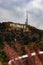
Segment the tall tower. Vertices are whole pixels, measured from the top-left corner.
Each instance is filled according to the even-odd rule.
[[[26,12],[26,20],[25,24],[28,25],[28,12]]]

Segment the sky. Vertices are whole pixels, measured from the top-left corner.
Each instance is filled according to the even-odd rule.
[[[43,31],[43,0],[0,0],[0,22],[6,22],[10,21],[16,23],[20,23],[24,24],[26,20],[26,12],[28,12],[28,24],[33,26],[39,29],[42,29]]]

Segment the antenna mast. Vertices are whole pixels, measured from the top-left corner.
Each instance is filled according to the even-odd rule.
[[[26,20],[25,24],[28,25],[28,12],[26,12]]]

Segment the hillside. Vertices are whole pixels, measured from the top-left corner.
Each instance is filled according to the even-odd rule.
[[[19,27],[16,27],[16,28],[11,26],[10,25],[11,22],[9,23],[9,22],[6,22],[6,23],[0,23],[0,59],[3,62],[8,60],[8,57],[6,55],[5,51],[4,51],[4,41],[7,41],[7,42],[10,47],[14,48],[17,52],[19,55],[25,54],[25,46],[28,46],[32,50],[32,49],[35,44],[37,46],[40,48],[40,50],[43,50],[43,30],[36,29],[35,27],[29,25],[25,25],[25,24],[19,24],[20,25]],[[23,26],[23,28],[21,28],[20,26]],[[14,23],[12,24],[19,25]],[[26,27],[24,28],[24,26]],[[20,53],[21,52],[21,53]],[[6,57],[6,58],[5,57]],[[5,59],[4,59],[5,58]]]
[[[14,27],[15,29],[11,29],[9,30],[9,27],[11,28],[10,26],[8,26],[9,23],[6,22],[6,23],[4,23],[4,24],[2,23],[2,24],[0,24],[1,26],[0,26],[0,41],[6,39],[9,42],[13,41],[13,42],[15,42],[15,38],[17,42],[19,42],[25,45],[32,44],[32,43],[36,43],[36,44],[43,44],[43,30],[36,29],[35,27],[29,25],[25,25],[26,26],[25,28],[18,28],[17,26],[16,28]],[[20,26],[21,26],[21,23]],[[10,22],[10,23],[12,23]],[[6,25],[6,24],[8,24]],[[14,24],[14,23],[13,23]],[[3,25],[2,24],[3,24]],[[18,25],[18,24],[17,24]],[[1,44],[1,43],[0,44]]]

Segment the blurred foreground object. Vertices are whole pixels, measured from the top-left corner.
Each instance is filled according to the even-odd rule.
[[[1,61],[0,60],[0,65],[2,65]]]
[[[28,47],[25,47],[26,55],[20,56],[17,54],[17,52],[15,51],[16,50],[10,47],[6,41],[4,41],[4,49],[8,57],[9,57],[9,61],[7,65],[43,65],[43,51],[40,51],[40,49],[36,47],[33,48],[33,51],[34,53],[32,53]],[[23,59],[26,59],[26,60]],[[26,61],[26,60],[28,60]]]

